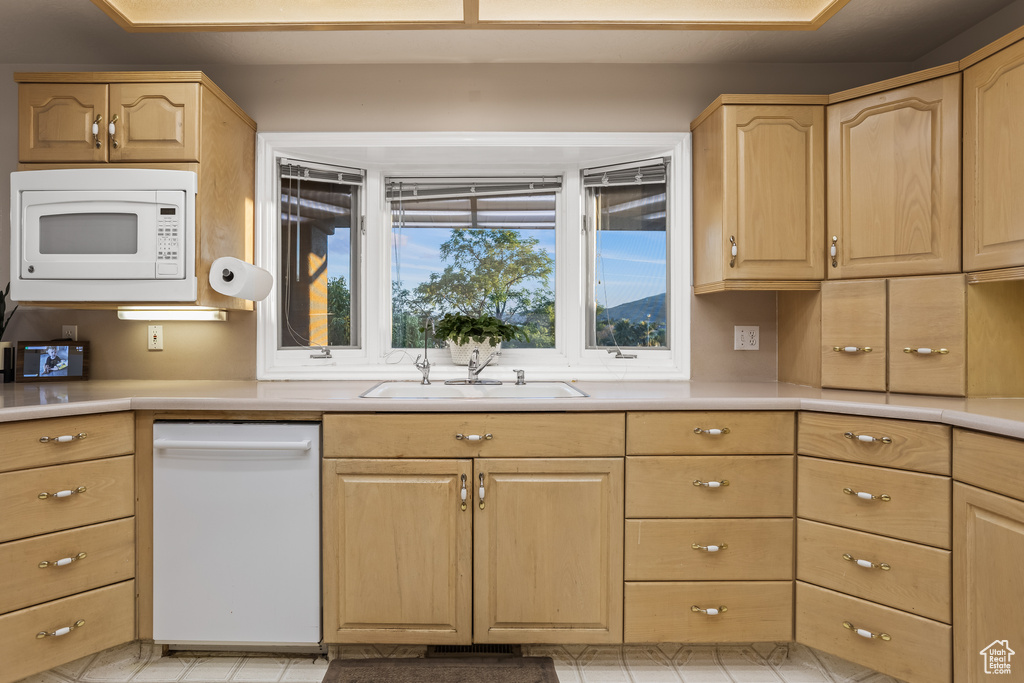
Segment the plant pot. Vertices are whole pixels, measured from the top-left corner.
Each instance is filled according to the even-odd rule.
[[[493,352],[500,352],[501,346],[501,341],[496,344],[492,344],[489,337],[484,343],[472,341],[465,344],[456,344],[451,340],[447,341],[448,347],[451,354],[452,362],[456,365],[460,365],[467,366],[473,350],[478,348],[480,363],[484,360]],[[491,361],[492,365],[497,364],[500,356]]]

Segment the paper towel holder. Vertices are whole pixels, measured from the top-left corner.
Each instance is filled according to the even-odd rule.
[[[229,296],[256,301],[261,301],[269,295],[273,286],[273,277],[270,272],[257,266],[233,257],[222,257],[215,260],[211,266],[209,277],[209,281],[212,288],[219,293]]]

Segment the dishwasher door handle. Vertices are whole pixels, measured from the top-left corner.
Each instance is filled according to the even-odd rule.
[[[205,450],[238,451],[309,451],[311,446],[310,440],[290,441],[216,441],[157,439],[153,442],[154,449],[175,450]]]

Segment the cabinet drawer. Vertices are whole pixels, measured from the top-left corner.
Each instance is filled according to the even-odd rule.
[[[6,445],[0,457],[0,472],[23,469],[134,453],[134,429],[132,412],[122,412],[25,421],[0,424],[0,443]],[[63,436],[73,436],[74,440],[63,442],[51,440]]]
[[[0,595],[0,614],[132,578],[135,566],[134,541],[134,517],[41,536],[0,544],[0,575],[5,576],[5,589]],[[69,564],[55,565],[58,560],[78,558]],[[39,566],[44,561],[50,564],[44,567]]]
[[[627,520],[625,530],[625,579],[637,581],[696,580],[788,580],[793,578],[793,523],[791,519],[685,519],[681,520]],[[708,552],[707,546],[719,548]]]
[[[945,475],[950,475],[950,457],[951,431],[948,426],[901,420],[817,413],[801,413],[799,417],[799,437],[798,450],[800,454]]]
[[[798,581],[796,585],[796,638],[798,642],[860,664],[910,683],[939,683],[951,681],[951,626],[814,586]],[[891,640],[863,637],[844,626],[844,622],[875,634],[887,633]]]
[[[801,456],[798,460],[798,492],[797,512],[800,517],[950,549],[951,480],[945,477],[848,463],[842,463]],[[862,499],[858,494],[875,495],[876,499]],[[880,499],[882,495],[890,497],[888,501]]]
[[[967,340],[966,282],[963,274],[932,277],[900,278],[889,281],[889,391],[896,392],[964,396],[966,389]],[[945,350],[945,353],[916,353],[917,349]]]
[[[797,577],[801,580],[947,623],[951,623],[951,555],[948,551],[805,520],[797,520]],[[858,566],[856,560],[872,562],[876,567]]]
[[[886,391],[887,288],[885,280],[861,280],[845,282],[823,282],[821,286],[821,376],[822,386],[877,391]]]
[[[1024,441],[974,432],[956,428],[953,433],[953,473],[954,479],[1024,501]]]
[[[792,640],[793,581],[767,581],[734,582],[717,582],[625,583],[625,642],[744,642]],[[693,607],[703,608],[726,609],[715,616],[693,611]]]
[[[334,458],[373,458],[566,457],[580,456],[599,457],[621,457],[624,453],[625,418],[623,413],[435,413],[431,414],[369,414],[325,415],[323,419],[324,456]],[[484,437],[478,440],[458,439],[459,435]]]
[[[0,475],[0,498],[4,503],[4,514],[0,515],[0,542],[64,529],[68,529],[133,515],[134,505],[133,455],[12,472]],[[82,487],[86,490],[61,497],[49,496],[42,500],[39,495],[76,490]]]
[[[790,454],[794,452],[794,413],[790,412],[631,412],[627,414],[627,455],[748,454]]]
[[[134,639],[135,635],[134,604],[135,592],[133,580],[117,584],[0,616],[0,661],[5,663],[0,669],[0,683],[8,683]],[[80,622],[85,623],[64,635],[36,638],[42,632],[52,633]]]
[[[786,517],[793,515],[793,456],[752,456],[736,456],[626,457],[626,516],[632,518]],[[718,482],[723,485],[713,488],[696,483]]]

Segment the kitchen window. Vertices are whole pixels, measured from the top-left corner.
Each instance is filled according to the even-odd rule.
[[[423,350],[425,316],[456,312],[486,312],[527,327],[530,341],[503,344],[501,361],[484,372],[497,380],[513,369],[526,369],[528,379],[685,379],[689,376],[689,134],[369,133],[263,133],[258,136],[257,263],[275,273],[275,293],[257,305],[258,379],[419,379],[412,362]],[[465,377],[436,340],[427,339],[434,380]]]
[[[392,347],[415,348],[423,346],[422,324],[428,314],[436,320],[448,313],[478,316],[485,314],[522,327],[529,339],[505,341],[503,348],[555,348],[555,290],[557,209],[562,182],[560,177],[462,178],[394,177],[385,179],[391,216]]]
[[[276,286],[280,309],[279,348],[339,347],[350,348],[359,346],[358,310],[353,316],[353,301],[357,302],[360,284],[358,227],[361,214],[359,209],[363,175],[361,170],[285,159],[279,163],[280,230],[279,241],[281,256],[277,267]]]

